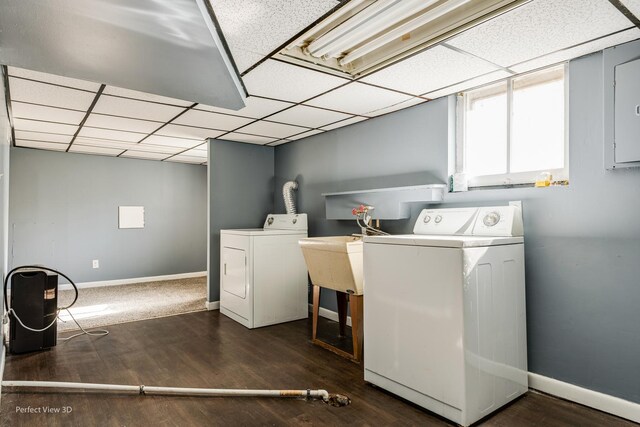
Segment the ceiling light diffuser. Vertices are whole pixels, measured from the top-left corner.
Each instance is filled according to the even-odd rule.
[[[297,38],[276,55],[280,59],[339,74],[354,77],[365,75],[451,37],[469,28],[531,0],[352,0]]]

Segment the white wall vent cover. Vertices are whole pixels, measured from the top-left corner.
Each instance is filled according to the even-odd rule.
[[[119,206],[119,229],[144,228],[144,206]]]

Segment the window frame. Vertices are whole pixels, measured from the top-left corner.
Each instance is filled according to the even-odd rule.
[[[466,161],[466,142],[465,138],[466,122],[466,93],[506,82],[507,86],[507,170],[510,170],[511,160],[512,128],[513,104],[513,84],[514,80],[527,75],[543,72],[562,67],[563,71],[564,95],[564,168],[520,172],[509,172],[501,174],[474,176],[467,176],[469,188],[494,186],[533,185],[540,174],[544,172],[551,172],[553,181],[569,181],[569,70],[568,63],[566,62],[519,74],[515,74],[507,78],[472,88],[460,93],[456,97],[455,165],[454,169],[455,173],[465,173]]]

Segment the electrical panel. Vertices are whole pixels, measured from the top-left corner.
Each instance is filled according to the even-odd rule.
[[[615,77],[614,102],[614,159],[616,163],[623,163],[640,162],[640,58],[636,60],[617,65],[614,72]]]
[[[604,156],[604,165],[606,169],[614,170],[621,168],[640,167],[640,40],[639,40],[608,48],[603,51],[603,80]]]

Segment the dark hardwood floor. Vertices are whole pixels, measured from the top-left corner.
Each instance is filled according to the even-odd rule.
[[[391,425],[448,426],[447,421],[363,382],[362,367],[310,343],[310,321],[300,321],[253,330],[249,330],[218,313],[216,310],[110,326],[110,335],[102,338],[81,337],[59,345],[50,351],[7,357],[4,380],[43,380],[187,387],[286,389],[325,389],[330,392],[348,395],[353,402],[347,407],[332,407],[320,401],[277,399],[146,396],[97,393],[16,392],[3,387],[0,420],[1,426],[66,425],[88,426],[183,425]],[[591,409],[536,393],[529,393],[480,424],[490,426],[629,426],[634,424]],[[19,408],[68,408],[72,411],[66,414],[20,413]],[[324,334],[338,328],[333,322],[323,321],[320,327]]]

